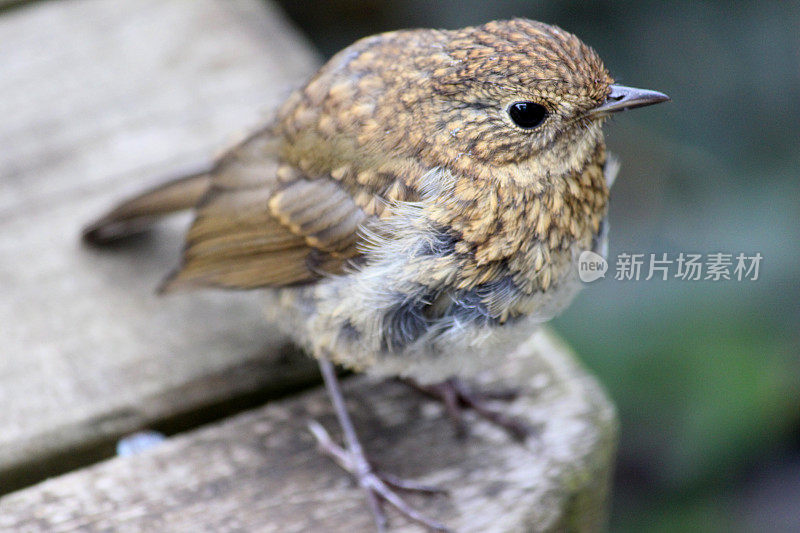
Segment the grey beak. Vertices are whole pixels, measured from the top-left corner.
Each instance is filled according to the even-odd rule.
[[[667,95],[656,91],[641,89],[618,85],[610,85],[611,91],[606,99],[606,101],[591,111],[589,115],[600,116],[624,110],[656,104],[671,100]]]

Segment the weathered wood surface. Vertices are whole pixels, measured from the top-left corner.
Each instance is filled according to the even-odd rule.
[[[0,277],[0,302],[0,493],[108,451],[120,434],[245,393],[314,379],[314,364],[301,357],[276,365],[275,360],[283,357],[284,339],[263,323],[254,295],[200,293],[158,298],[153,289],[177,261],[185,219],[168,225],[159,234],[110,251],[83,248],[78,239],[80,227],[120,198],[176,170],[207,161],[236,134],[247,130],[313,70],[318,61],[303,39],[272,8],[257,0],[216,1],[212,0],[75,0],[60,2],[37,2],[9,11],[0,18]]]
[[[470,437],[458,442],[440,406],[396,383],[372,384],[362,378],[348,380],[345,390],[356,424],[375,463],[387,471],[448,489],[450,494],[432,497],[410,496],[410,502],[460,532],[595,531],[602,527],[615,437],[613,409],[595,381],[573,363],[564,348],[541,334],[503,362],[492,377],[502,383],[519,385],[524,395],[511,405],[514,414],[524,418],[538,430],[525,445],[511,442],[505,433],[483,421],[472,423]],[[183,435],[137,456],[117,458],[10,495],[0,499],[0,529],[33,532],[100,531],[160,531],[367,532],[373,528],[361,491],[328,459],[318,454],[304,422],[313,416],[331,429],[336,423],[322,389],[252,411],[220,424]],[[420,531],[391,511],[392,531]]]
[[[153,235],[107,251],[82,248],[77,239],[80,226],[116,200],[169,173],[204,162],[237,131],[245,131],[312,70],[318,59],[270,6],[256,0],[71,0],[35,3],[5,12],[0,19],[0,238],[0,342],[0,493],[109,455],[116,438],[137,428],[168,425],[175,429],[209,417],[212,406],[284,393],[317,379],[313,362],[287,349],[283,338],[262,322],[256,295],[237,293],[196,293],[158,299],[152,290],[176,260],[186,219],[175,221]],[[480,422],[467,442],[456,441],[439,407],[396,384],[378,385],[354,378],[347,387],[356,422],[373,457],[385,469],[449,488],[451,496],[413,502],[460,531],[594,530],[602,527],[615,437],[614,410],[596,382],[577,366],[568,351],[544,336],[521,349],[486,379],[520,384],[525,393],[512,407],[540,431],[524,446],[509,441],[504,434]],[[371,523],[360,494],[337,467],[317,454],[304,420],[313,416],[335,426],[321,389],[176,438],[141,456],[117,458],[0,498],[0,531],[369,531]]]

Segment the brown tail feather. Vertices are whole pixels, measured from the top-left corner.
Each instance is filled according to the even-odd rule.
[[[161,217],[196,206],[211,185],[210,170],[206,170],[177,178],[140,194],[123,202],[82,230],[82,238],[89,243],[101,245],[144,231]]]

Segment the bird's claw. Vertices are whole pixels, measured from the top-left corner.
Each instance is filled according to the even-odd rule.
[[[370,509],[376,523],[377,531],[384,532],[388,525],[388,520],[380,502],[386,502],[409,519],[434,531],[441,532],[451,532],[446,526],[436,521],[426,517],[405,502],[393,489],[431,494],[446,493],[443,489],[396,477],[390,474],[375,472],[363,453],[354,453],[343,448],[335,442],[321,424],[311,419],[308,423],[309,429],[316,439],[320,450],[331,458],[354,477],[358,484],[365,492]]]
[[[414,388],[438,400],[442,401],[449,416],[453,422],[458,436],[462,437],[466,435],[466,428],[463,417],[462,411],[464,407],[473,409],[480,417],[504,429],[516,440],[523,441],[530,435],[531,429],[521,421],[501,411],[496,410],[486,404],[490,401],[512,401],[519,395],[519,391],[515,389],[494,390],[481,391],[470,387],[460,379],[452,378],[441,383],[430,385],[422,385],[410,380],[403,380]]]

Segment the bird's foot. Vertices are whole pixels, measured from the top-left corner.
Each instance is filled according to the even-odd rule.
[[[471,408],[482,418],[504,429],[516,440],[524,441],[531,434],[531,428],[516,418],[493,408],[488,404],[492,401],[513,401],[518,395],[518,391],[513,389],[483,391],[474,389],[458,378],[451,378],[443,382],[431,385],[422,385],[410,379],[402,380],[411,386],[429,396],[441,401],[444,405],[448,415],[455,425],[457,435],[462,438],[467,434],[466,425],[463,416],[463,408]]]
[[[329,456],[345,470],[351,474],[365,492],[368,504],[375,520],[378,532],[383,532],[387,529],[388,521],[382,506],[382,501],[388,503],[409,519],[428,528],[433,531],[442,532],[450,531],[447,527],[436,521],[426,517],[405,502],[394,490],[418,492],[426,494],[446,493],[442,489],[395,477],[389,474],[376,472],[372,467],[362,450],[347,450],[335,443],[323,426],[317,422],[312,420],[308,424],[310,430],[315,437],[322,452]]]

